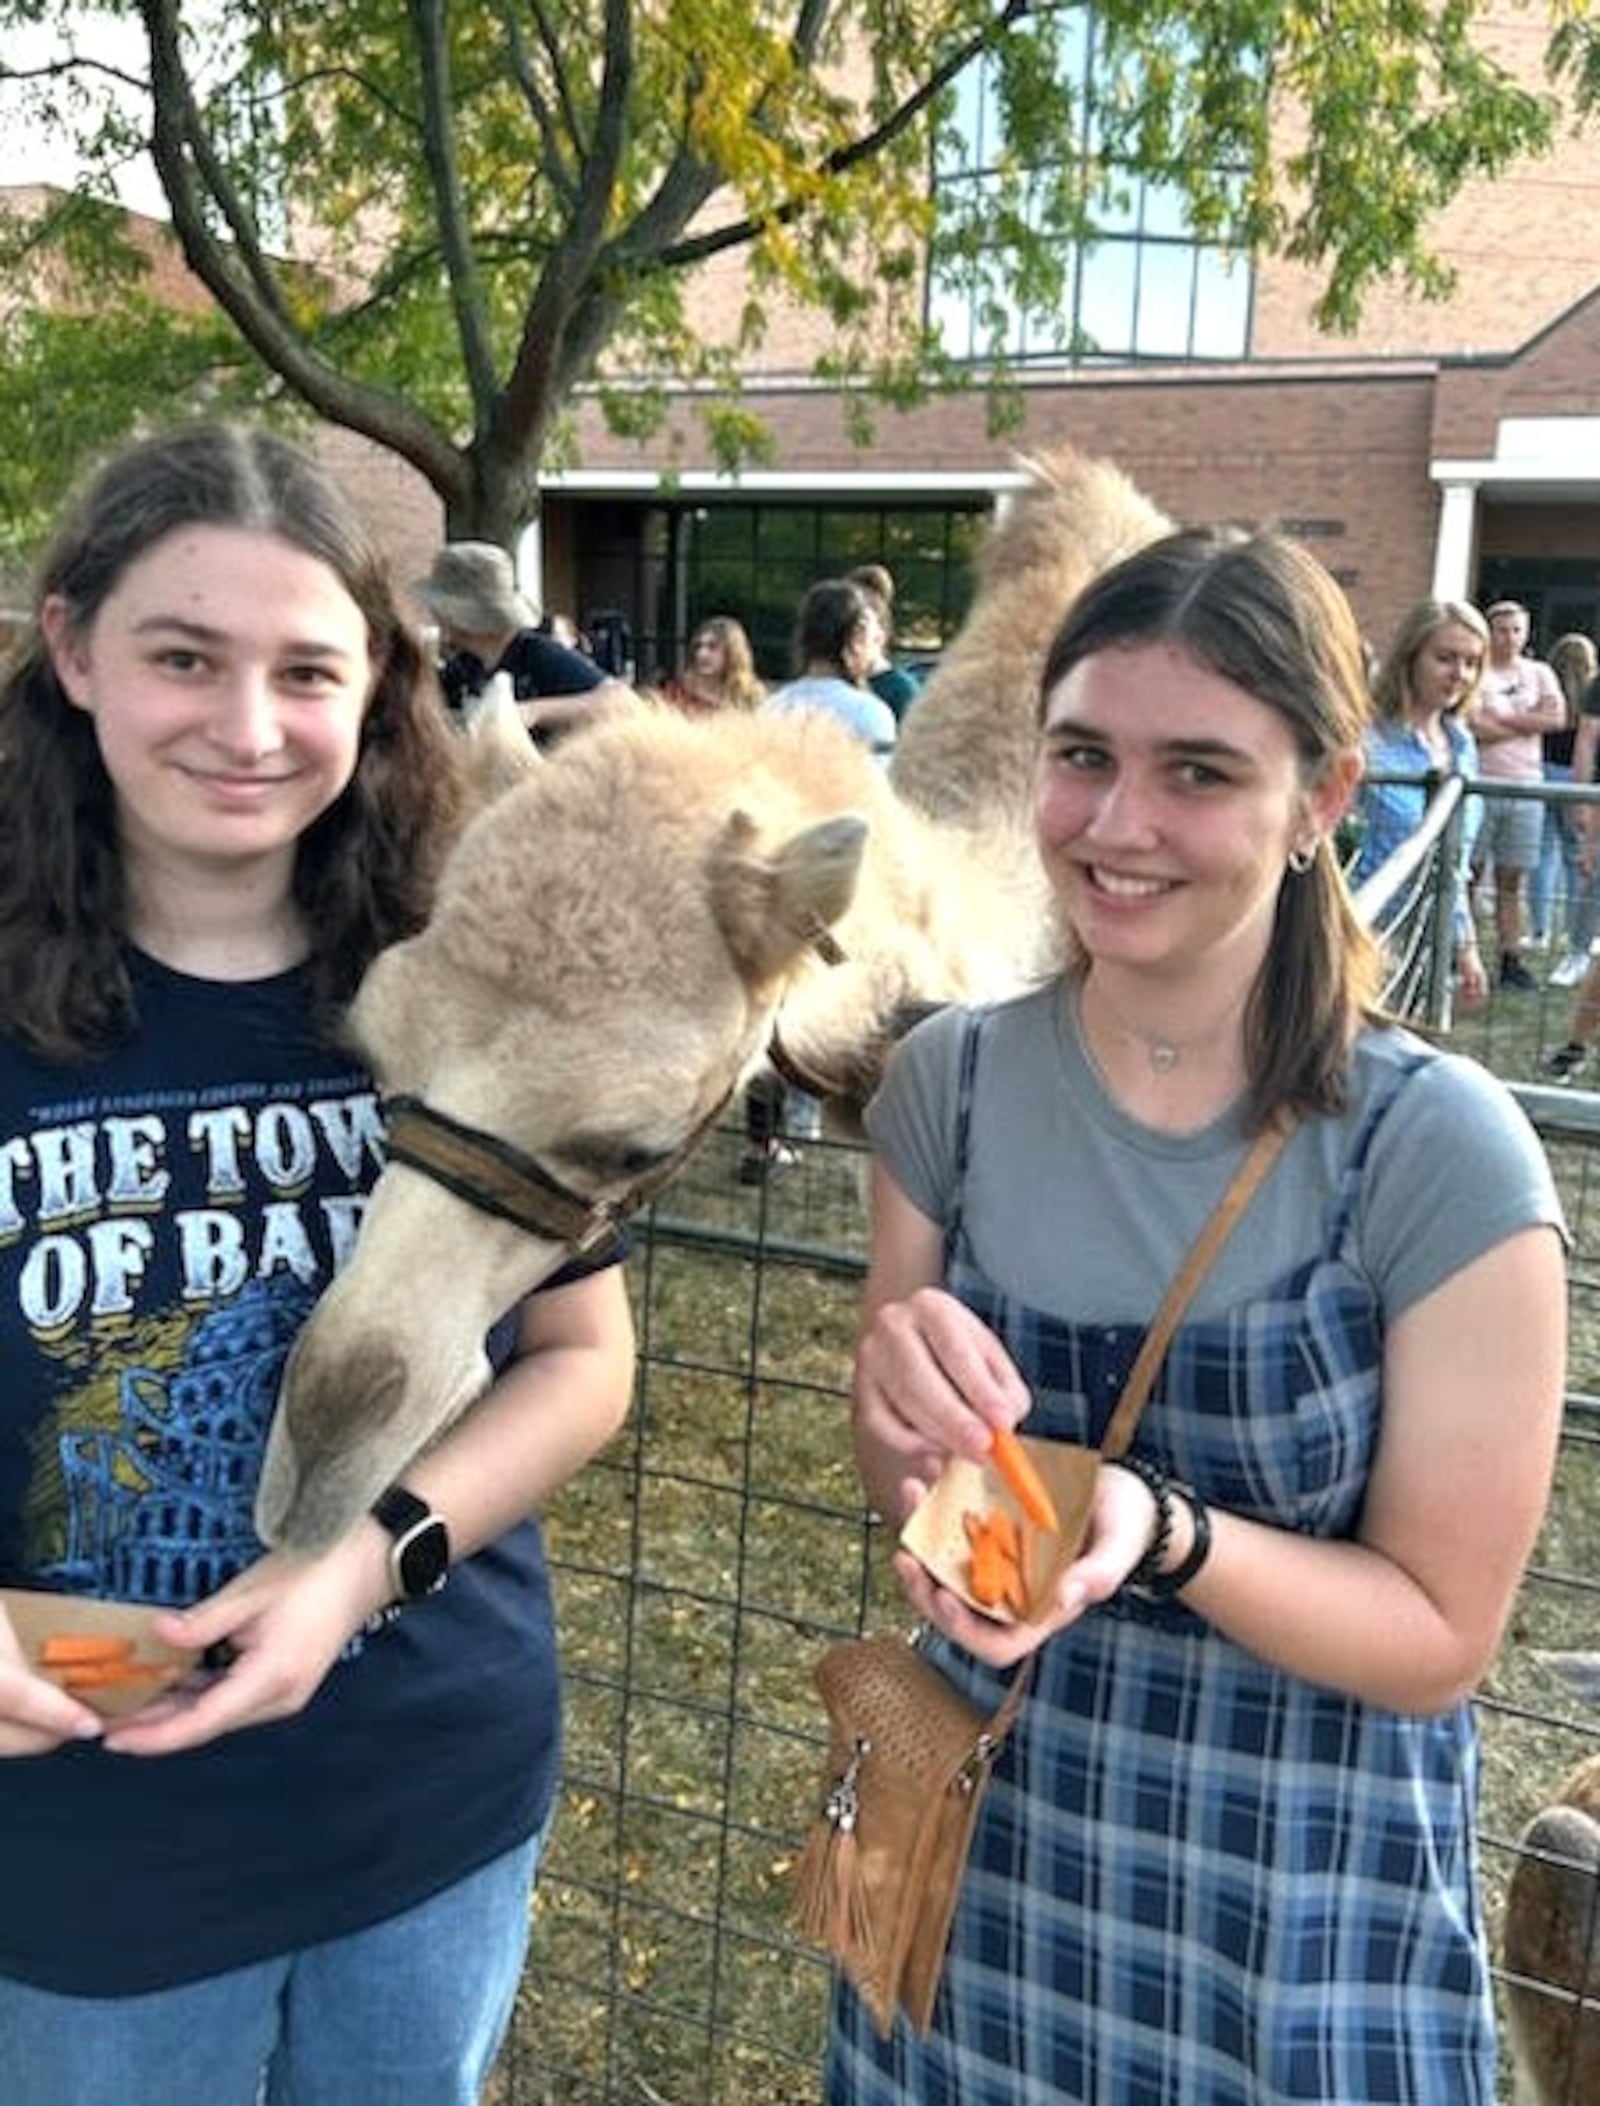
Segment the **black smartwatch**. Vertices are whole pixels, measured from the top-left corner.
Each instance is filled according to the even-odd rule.
[[[391,1536],[390,1565],[396,1600],[414,1603],[442,1589],[450,1569],[450,1541],[446,1522],[413,1493],[399,1484],[389,1487],[372,1505],[371,1514]]]

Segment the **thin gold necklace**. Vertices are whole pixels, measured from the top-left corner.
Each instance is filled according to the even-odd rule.
[[[1170,1074],[1211,1032],[1189,1040],[1176,1039],[1164,1034],[1154,1034],[1138,1029],[1124,1018],[1102,990],[1094,999],[1113,1027],[1128,1043],[1142,1051],[1152,1071],[1163,1076]],[[1079,1020],[1087,1043],[1089,1022],[1084,1013],[1084,999],[1089,987],[1086,981],[1079,992]]]

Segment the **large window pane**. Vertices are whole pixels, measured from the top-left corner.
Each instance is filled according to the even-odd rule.
[[[1116,241],[1100,243],[1083,257],[1079,315],[1086,356],[1126,356],[1133,348],[1136,248],[1132,242]]]
[[[935,278],[930,285],[927,321],[948,357],[967,361],[977,355],[978,347],[975,341],[973,302],[971,293]]]
[[[715,504],[696,510],[693,516],[693,526],[702,561],[731,561],[748,564],[752,560],[754,548],[755,514],[750,506]]]
[[[1143,204],[1139,229],[1146,238],[1182,239],[1190,232],[1187,201],[1180,188],[1173,184],[1148,181],[1142,185]]]
[[[759,671],[768,682],[784,681],[794,673],[791,644],[796,612],[806,589],[818,578],[867,562],[884,562],[895,579],[897,650],[920,655],[936,652],[961,623],[972,596],[972,554],[990,516],[987,505],[891,507],[872,503],[853,505],[698,506],[684,516],[685,594],[690,628],[713,613],[734,615],[750,633]]]
[[[1145,244],[1139,250],[1137,315],[1133,349],[1141,356],[1181,357],[1186,353],[1193,337],[1194,250],[1186,246]]]
[[[816,517],[810,507],[772,506],[757,513],[758,547],[760,561],[764,567],[774,564],[807,565],[814,563],[816,543]]]
[[[1215,358],[1243,356],[1248,349],[1251,273],[1247,259],[1224,270],[1219,252],[1195,243],[1185,195],[1178,184],[1148,180],[1115,158],[1130,104],[1138,104],[1139,70],[1132,58],[1115,56],[1091,5],[1067,5],[1050,11],[1050,29],[1056,40],[1056,74],[1075,114],[1075,150],[1086,155],[1082,177],[1091,184],[1091,214],[1099,240],[1076,256],[1065,294],[1040,313],[1026,311],[1006,258],[992,252],[984,272],[961,260],[929,268],[927,317],[950,357],[979,359],[991,353],[1043,360],[1120,357]],[[991,186],[1004,149],[995,66],[986,59],[968,68],[955,87],[954,137],[941,144],[935,176],[935,201],[948,234],[961,229],[972,212],[975,185]],[[1027,222],[1042,234],[1048,186],[1042,184],[1026,198]]]
[[[1194,353],[1197,357],[1242,358],[1248,349],[1252,274],[1242,261],[1229,258],[1216,249],[1200,249],[1197,254],[1197,276],[1195,310]]]

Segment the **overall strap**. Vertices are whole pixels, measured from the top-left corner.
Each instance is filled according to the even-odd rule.
[[[944,1270],[948,1273],[959,1236],[964,1208],[965,1185],[970,1151],[970,1139],[980,1027],[984,1011],[973,1009],[964,1014],[959,1056],[954,1163],[954,1206],[945,1227],[943,1242]]]
[[[1110,1460],[1121,1456],[1128,1448],[1170,1341],[1200,1282],[1286,1142],[1295,1121],[1280,1118],[1267,1126],[1255,1141],[1168,1288],[1140,1350],[1106,1430],[1100,1452]]]

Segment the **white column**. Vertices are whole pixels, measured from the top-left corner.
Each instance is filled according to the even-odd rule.
[[[543,580],[542,535],[538,515],[521,530],[515,549],[514,560],[518,588],[534,608],[536,615],[542,615],[546,609]]]
[[[1443,484],[1433,574],[1432,594],[1435,598],[1461,600],[1470,598],[1478,487],[1476,481],[1450,481]]]

